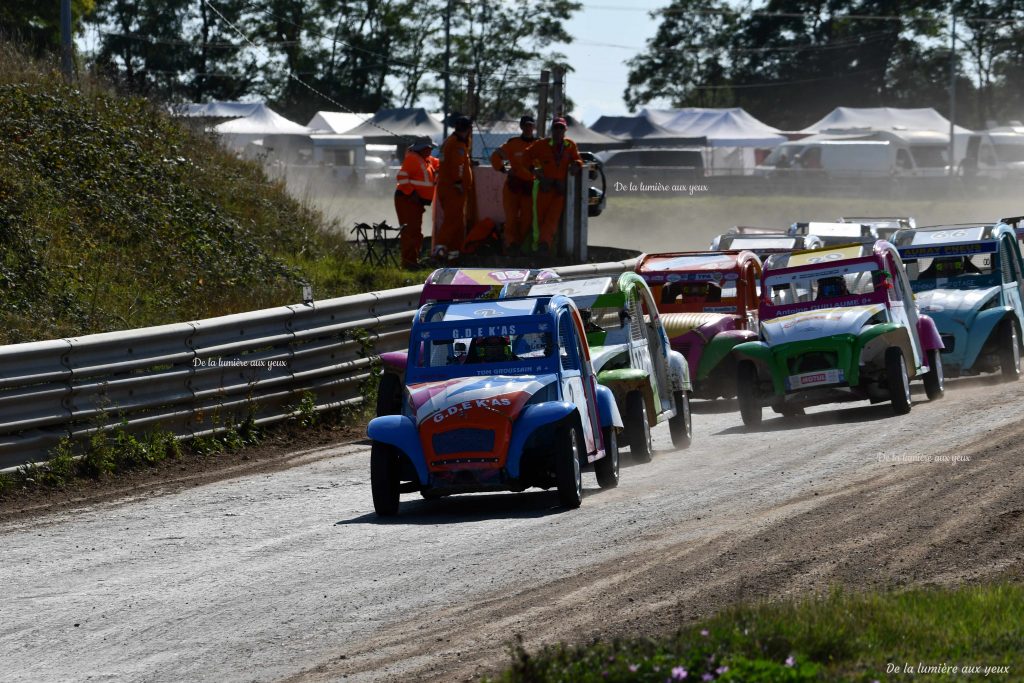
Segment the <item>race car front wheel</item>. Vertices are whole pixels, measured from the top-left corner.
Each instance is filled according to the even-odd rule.
[[[619,470],[620,466],[616,430],[615,426],[608,426],[603,429],[603,435],[605,450],[605,456],[594,463],[597,482],[602,489],[613,488],[619,484]]]
[[[891,347],[886,350],[885,360],[886,364],[886,375],[890,398],[894,413],[900,415],[909,413],[911,409],[911,396],[909,380],[906,364],[902,351],[899,347]]]
[[[1004,381],[1016,381],[1021,375],[1021,356],[1016,327],[1012,320],[1007,318],[1000,323],[998,334],[1000,367]]]
[[[371,448],[371,487],[374,509],[378,516],[392,516],[397,514],[399,506],[400,492],[400,480],[399,455],[394,446],[374,441]]]
[[[929,372],[924,375],[924,384],[927,397],[931,400],[936,400],[944,397],[944,376],[940,351],[937,349],[928,350],[928,356]]]
[[[579,507],[582,501],[582,475],[581,452],[583,442],[578,426],[571,424],[566,424],[561,430],[558,441],[559,448],[556,457],[556,482],[560,503],[566,507],[573,508]]]
[[[676,415],[669,420],[670,432],[674,448],[682,450],[689,447],[692,442],[692,417],[690,408],[689,395],[683,391],[675,391],[674,396]]]
[[[635,461],[645,463],[650,461],[652,457],[653,446],[650,425],[648,421],[646,403],[642,394],[638,390],[627,395],[626,404],[626,425],[631,456]]]
[[[741,362],[737,370],[737,397],[742,420],[745,426],[756,426],[762,422],[762,408],[759,397],[758,388],[758,379],[756,367],[750,362]]]

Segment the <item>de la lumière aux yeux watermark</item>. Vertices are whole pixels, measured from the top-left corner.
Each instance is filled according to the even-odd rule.
[[[709,192],[709,186],[702,184],[670,184],[659,182],[651,182],[635,181],[623,182],[617,181],[612,185],[615,192],[661,192],[686,193],[691,196]]]

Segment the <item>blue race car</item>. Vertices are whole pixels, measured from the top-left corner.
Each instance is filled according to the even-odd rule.
[[[976,223],[963,225],[937,226],[897,232],[893,239],[906,264],[919,307],[934,320],[945,346],[941,355],[943,369],[951,376],[999,372],[1010,382],[1019,378],[1021,370],[1021,332],[1024,319],[1022,296],[1024,277],[1020,247],[1013,229],[1009,225]]]
[[[563,506],[578,507],[582,499],[582,468],[592,465],[601,488],[616,487],[619,476],[617,433],[623,426],[612,391],[596,383],[582,315],[571,299],[560,295],[547,297],[427,304],[420,308],[411,327],[401,414],[380,416],[370,422],[367,433],[371,440],[371,486],[375,511],[382,516],[397,514],[401,492],[418,492],[429,499],[455,493],[556,487]]]

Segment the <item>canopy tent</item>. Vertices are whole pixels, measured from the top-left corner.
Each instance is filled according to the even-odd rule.
[[[236,102],[187,103],[172,105],[171,110],[174,115],[189,118],[206,118],[235,119],[251,116],[266,108],[265,104],[261,102]]]
[[[889,107],[867,108],[837,107],[830,114],[799,132],[812,133],[857,129],[887,131],[914,130],[933,131],[943,133],[948,136],[951,122],[932,108],[893,108]],[[953,132],[957,135],[970,134],[970,130],[956,125]]]
[[[697,140],[693,138],[675,133],[656,123],[647,116],[601,116],[591,127],[592,131],[624,141],[628,141],[634,146],[649,146],[653,145],[662,146],[704,144],[704,139]]]
[[[310,129],[287,119],[267,107],[263,106],[250,116],[231,120],[215,126],[213,130],[220,135],[225,144],[236,151],[243,151],[247,144],[260,140],[266,135],[307,135],[311,133]]]
[[[768,125],[755,118],[740,107],[719,109],[709,108],[687,108],[660,110],[656,109],[642,109],[639,115],[670,132],[682,136],[694,138],[703,137],[707,139],[707,144],[712,147],[754,147],[769,148],[785,142],[786,138],[779,130]]]
[[[373,117],[373,113],[362,113],[319,111],[312,118],[306,126],[313,131],[322,133],[345,134]]]
[[[430,137],[435,143],[440,143],[443,132],[442,124],[422,108],[381,109],[369,119],[352,129],[345,131],[345,135],[356,135],[364,137],[367,144],[396,145],[408,144],[417,137]]]

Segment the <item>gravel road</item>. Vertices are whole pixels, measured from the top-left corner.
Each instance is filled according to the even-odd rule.
[[[508,643],[519,633],[530,648],[546,642],[671,631],[678,623],[705,615],[736,599],[769,598],[824,589],[835,582],[858,586],[960,581],[999,575],[1020,564],[1024,541],[1024,480],[1019,421],[1024,382],[1004,386],[986,378],[949,381],[946,399],[929,404],[918,391],[911,414],[893,418],[888,404],[823,405],[796,419],[767,415],[759,431],[745,433],[733,402],[695,405],[693,447],[673,452],[666,425],[655,429],[657,453],[652,464],[624,466],[619,488],[600,492],[591,474],[585,475],[586,497],[580,510],[560,510],[554,491],[462,496],[430,502],[405,494],[398,519],[380,523],[371,512],[367,445],[349,445],[312,450],[281,471],[250,475],[180,491],[148,491],[133,498],[1,523],[0,681],[184,681],[459,680],[501,668]]]

